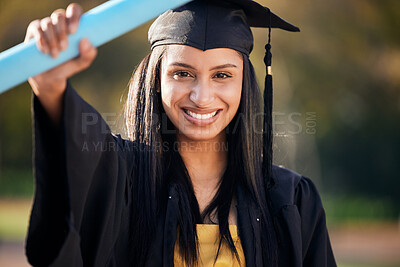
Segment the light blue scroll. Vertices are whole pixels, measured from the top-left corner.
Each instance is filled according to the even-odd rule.
[[[56,59],[52,59],[50,55],[41,53],[37,48],[34,40],[20,44],[0,53],[0,94],[13,87],[25,81],[30,77],[37,75],[50,69],[79,55],[78,44],[80,40],[84,37],[88,38],[93,45],[97,47],[131,30],[152,19],[167,10],[172,9],[189,2],[189,0],[111,0],[90,10],[81,17],[79,28],[76,33],[69,36],[69,44],[68,49],[60,53]]]

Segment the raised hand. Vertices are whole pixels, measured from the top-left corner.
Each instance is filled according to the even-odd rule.
[[[61,116],[63,94],[66,87],[67,79],[75,74],[84,70],[90,66],[97,54],[97,49],[91,45],[89,41],[85,38],[80,41],[79,46],[80,56],[62,64],[48,71],[28,79],[33,91],[38,98],[50,117],[54,123],[58,124]],[[82,8],[77,4],[70,4],[66,10],[60,9],[53,12],[50,17],[47,17],[40,20],[36,20],[31,22],[28,27],[25,39],[26,42],[34,37],[39,50],[55,58],[64,50],[68,47],[68,35],[76,32],[79,24],[79,20],[82,14]]]

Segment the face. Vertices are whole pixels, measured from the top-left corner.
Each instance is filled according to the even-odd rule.
[[[162,60],[161,73],[161,96],[163,106],[167,115],[178,131],[178,140],[206,141],[207,140],[220,140],[226,136],[224,130],[234,117],[238,109],[241,97],[243,74],[243,60],[241,56],[237,51],[227,48],[220,48],[203,51],[189,46],[181,45],[168,45],[166,54]]]

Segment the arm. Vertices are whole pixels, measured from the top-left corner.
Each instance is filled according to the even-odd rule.
[[[60,127],[55,126],[36,97],[34,99],[34,139],[35,193],[26,246],[26,252],[30,263],[34,266],[104,266],[110,256],[116,241],[122,232],[126,235],[126,229],[121,229],[121,219],[127,220],[129,216],[131,179],[133,167],[133,144],[111,134],[110,130],[98,112],[83,100],[68,83],[63,99],[64,102]],[[87,123],[84,117],[88,114],[97,118],[97,123]]]
[[[34,141],[35,190],[34,203],[31,215],[26,247],[26,252],[30,263],[34,266],[104,266],[113,251],[115,242],[122,233],[126,234],[127,230],[122,228],[122,218],[128,222],[131,196],[130,190],[133,166],[133,144],[111,134],[110,130],[98,112],[83,100],[68,83],[63,99],[64,102],[60,127],[56,127],[46,113],[38,98],[34,98]],[[97,118],[97,123],[88,123],[85,119],[88,114],[93,118]]]
[[[37,97],[52,121],[57,125],[60,123],[63,99],[62,101],[68,78],[81,71],[89,67],[97,54],[97,50],[92,46],[87,39],[82,39],[79,45],[80,56],[44,73],[28,79],[34,93]],[[73,33],[77,30],[80,18],[82,14],[82,10],[80,6],[76,4],[70,4],[65,11],[60,9],[53,12],[51,16],[40,20],[36,20],[30,23],[27,30],[25,41],[34,38],[37,43],[38,49],[44,53],[49,54],[55,59],[61,51],[66,49],[68,45],[67,35]]]
[[[34,116],[34,146],[35,194],[26,244],[26,253],[30,263],[34,266],[105,266],[111,255],[117,238],[123,233],[121,218],[129,218],[130,192],[126,189],[130,187],[133,160],[131,143],[111,134],[106,122],[101,118],[100,114],[81,98],[65,79],[89,62],[84,56],[85,52],[81,48],[81,56],[54,69],[30,79],[34,94],[33,106]],[[97,121],[88,123],[85,115],[96,117]]]

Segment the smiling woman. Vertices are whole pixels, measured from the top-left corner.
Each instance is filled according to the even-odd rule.
[[[242,56],[232,49],[224,48],[213,49],[204,51],[189,46],[177,45],[170,45],[166,50],[165,58],[163,58],[161,70],[161,95],[163,107],[168,117],[177,128],[179,141],[202,140],[210,140],[215,139],[222,140],[226,139],[224,130],[231,121],[237,112],[241,97],[243,74],[243,61]]]
[[[326,228],[324,211],[317,191],[311,180],[286,169],[272,166],[271,157],[263,147],[272,145],[264,139],[270,128],[263,129],[263,123],[270,124],[271,114],[261,112],[261,95],[249,57],[253,44],[250,26],[276,27],[293,31],[299,30],[278,17],[262,6],[250,0],[203,1],[197,0],[178,9],[167,11],[154,22],[149,31],[149,39],[152,50],[140,63],[132,77],[125,107],[125,118],[128,141],[111,134],[105,122],[85,124],[83,113],[101,116],[78,95],[66,78],[88,67],[96,55],[96,51],[86,39],[80,42],[80,57],[29,80],[34,92],[36,190],[26,247],[29,260],[33,266],[213,266],[336,266]],[[26,36],[35,38],[40,49],[55,56],[64,48],[63,39],[77,27],[81,12],[79,6],[70,5],[66,12],[58,10],[52,16],[58,20],[46,19],[31,24]],[[89,148],[88,143],[116,144],[100,150]],[[69,27],[60,27],[59,21],[67,23]]]

